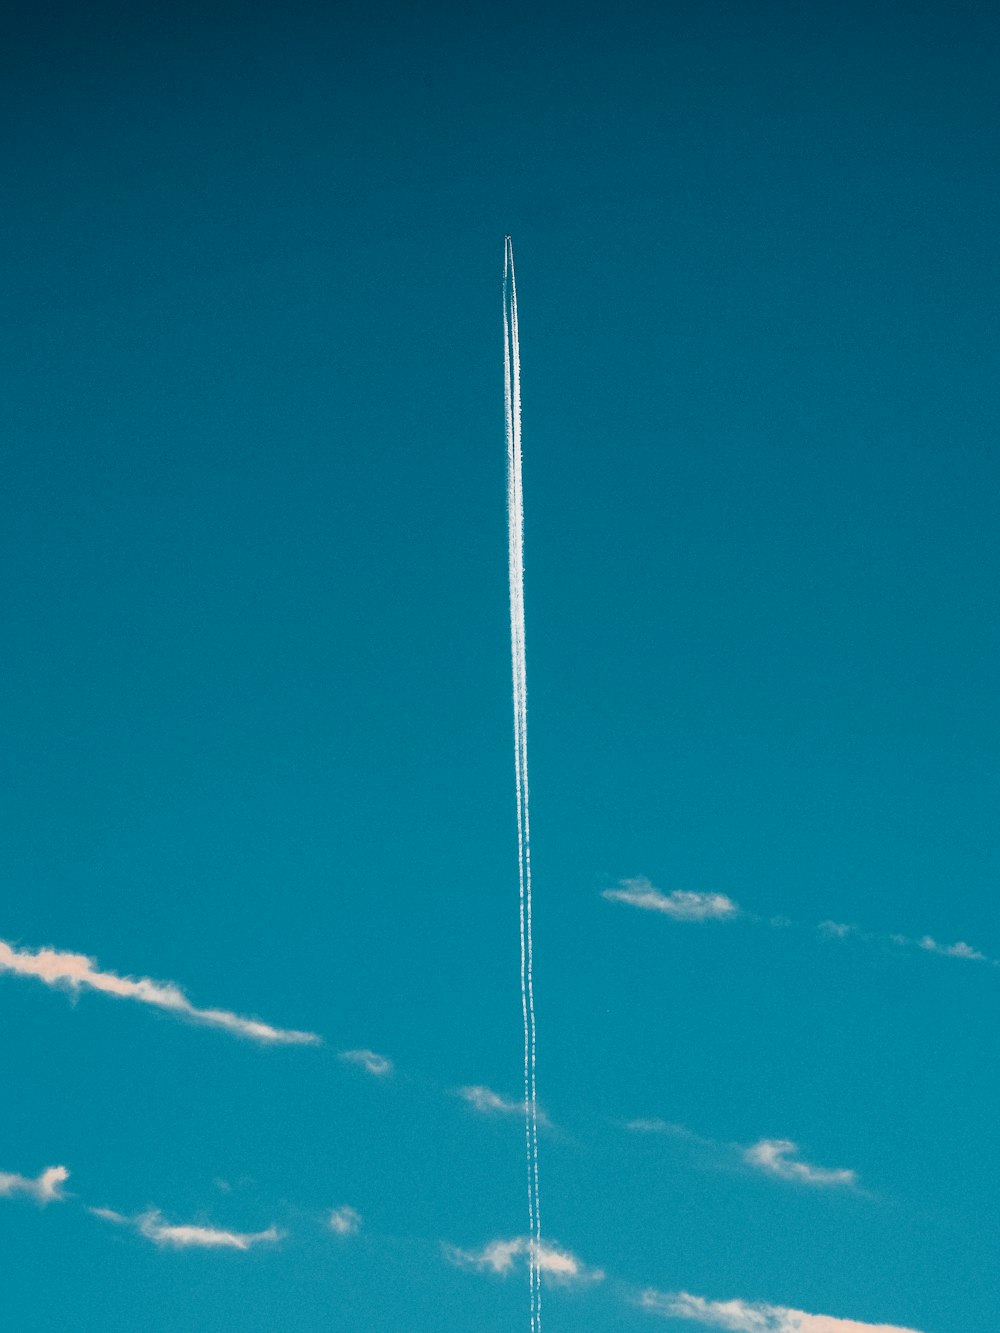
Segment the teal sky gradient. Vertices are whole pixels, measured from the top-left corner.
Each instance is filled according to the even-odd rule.
[[[500,276],[505,232],[517,253],[524,416],[528,681],[534,884],[543,1232],[606,1277],[545,1290],[545,1333],[694,1329],[636,1306],[646,1287],[938,1333],[997,1333],[1000,768],[997,499],[1000,16],[985,5],[869,3],[515,6],[123,5],[14,4],[0,49],[3,134],[0,599],[5,645],[0,711],[0,940],[85,954],[109,972],[176,983],[195,1004],[322,1036],[322,1045],[262,1045],[146,1005],[0,973],[0,1174],[68,1167],[66,1203],[0,1196],[5,1318],[11,1328],[160,1333],[509,1333],[527,1326],[527,1275],[493,1276],[448,1259],[527,1230],[522,1129],[515,1115],[478,1113],[459,1088],[520,1094],[521,1032],[507,588]],[[727,895],[733,919],[686,922],[601,896],[641,876],[661,891]],[[248,1249],[172,1248],[85,1209],[241,1233],[283,1232]],[[857,1188],[783,1179],[744,1158],[762,1140],[791,1140],[812,1167],[856,1171]],[[326,1219],[347,1204],[363,1219],[356,1235],[336,1235]],[[383,1077],[339,1055],[369,1049],[394,1062]],[[943,953],[961,940],[984,959]]]

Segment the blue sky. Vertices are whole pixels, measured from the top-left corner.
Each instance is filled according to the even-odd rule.
[[[543,1231],[546,1237],[545,1330],[996,1333],[998,880],[1000,844],[996,498],[1000,19],[984,5],[788,4],[447,7],[225,4],[206,6],[13,5],[0,48],[4,126],[2,589],[0,999],[3,1014],[0,1209],[8,1326],[178,1333],[345,1330],[509,1333],[527,1325],[517,889],[507,597],[500,273],[505,232],[518,261],[525,447],[527,625]]]

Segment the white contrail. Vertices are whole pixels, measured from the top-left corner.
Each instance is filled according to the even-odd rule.
[[[538,1125],[536,1085],[536,1042],[533,981],[532,902],[528,771],[523,546],[523,499],[521,465],[521,412],[518,314],[511,238],[506,236],[503,295],[505,412],[507,449],[509,582],[518,842],[522,1010],[524,1029],[524,1104],[526,1149],[528,1169],[529,1255],[529,1278],[532,1333],[541,1333],[540,1255],[541,1251],[538,1156]]]

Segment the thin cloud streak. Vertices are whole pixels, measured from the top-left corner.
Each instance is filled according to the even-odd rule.
[[[61,1187],[68,1178],[70,1173],[64,1166],[59,1165],[45,1168],[36,1178],[28,1178],[16,1173],[0,1172],[0,1197],[10,1197],[16,1195],[27,1195],[43,1206],[53,1202],[64,1201],[66,1196],[62,1191]]]
[[[241,1233],[213,1227],[190,1224],[173,1225],[165,1222],[159,1210],[151,1209],[135,1217],[129,1217],[109,1208],[89,1208],[90,1214],[114,1225],[133,1227],[137,1232],[160,1248],[181,1249],[187,1248],[248,1250],[259,1244],[276,1243],[284,1234],[273,1226],[257,1233]]]
[[[721,893],[702,893],[675,889],[668,895],[658,889],[644,876],[634,878],[621,880],[617,888],[603,891],[602,897],[608,901],[619,902],[645,910],[658,912],[679,921],[694,922],[731,919],[739,914],[739,908],[733,900]]]
[[[177,985],[144,978],[134,979],[98,969],[95,960],[84,955],[45,948],[34,951],[16,948],[0,939],[0,971],[37,979],[49,986],[73,990],[89,989],[119,998],[132,1000],[172,1013],[193,1023],[220,1028],[238,1036],[265,1044],[318,1044],[322,1039],[314,1033],[283,1029],[221,1009],[204,1009],[194,1006]]]
[[[713,1301],[682,1291],[667,1293],[648,1288],[638,1299],[639,1308],[666,1318],[686,1319],[729,1333],[920,1333],[916,1330],[896,1325],[870,1323],[824,1315],[811,1314],[793,1308],[741,1300]]]
[[[449,1261],[459,1266],[503,1276],[510,1274],[521,1259],[533,1257],[535,1270],[546,1275],[557,1284],[570,1284],[595,1282],[604,1279],[604,1271],[586,1265],[575,1255],[553,1243],[543,1242],[537,1245],[530,1236],[520,1236],[507,1239],[495,1239],[478,1250],[471,1251],[448,1245],[444,1245],[444,1252]]]
[[[381,1078],[391,1075],[394,1070],[393,1062],[388,1058],[369,1049],[353,1049],[338,1052],[338,1058],[345,1062],[359,1066],[372,1076]]]

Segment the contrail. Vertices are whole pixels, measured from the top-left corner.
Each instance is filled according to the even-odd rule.
[[[505,412],[507,452],[508,543],[513,700],[518,841],[522,1012],[524,1029],[524,1102],[526,1151],[528,1171],[529,1275],[532,1333],[541,1333],[541,1294],[540,1271],[541,1235],[539,1195],[537,1099],[536,1090],[536,1041],[533,981],[532,902],[528,773],[523,544],[523,499],[521,465],[521,410],[518,317],[512,245],[510,237],[505,238],[503,301]]]

